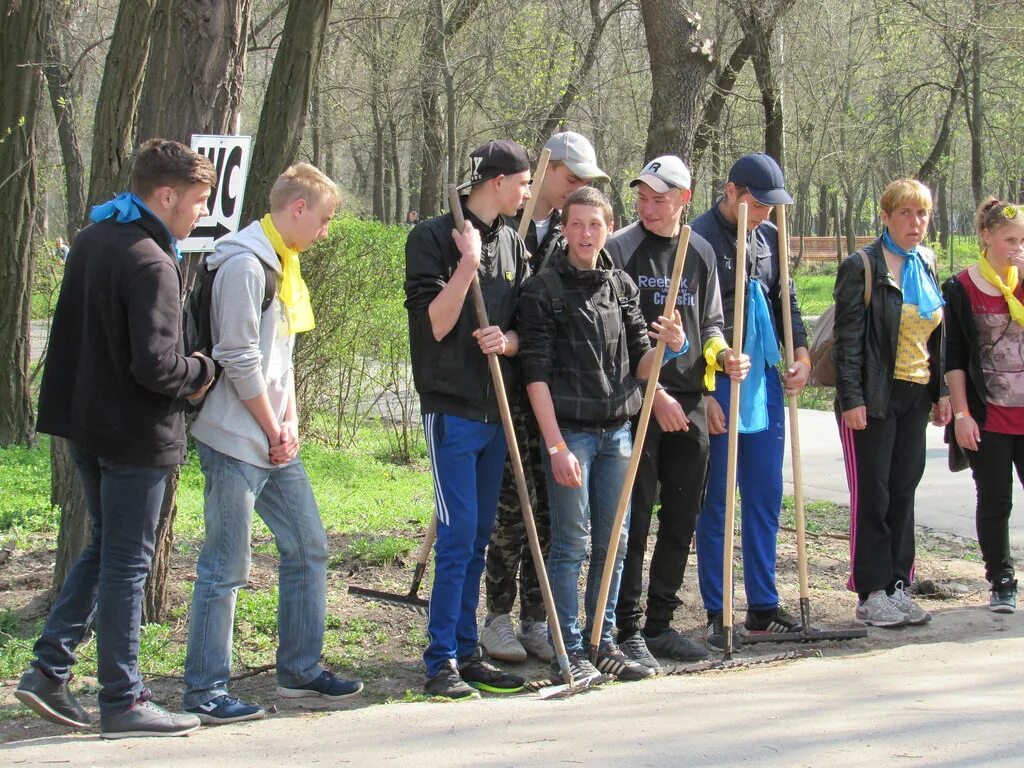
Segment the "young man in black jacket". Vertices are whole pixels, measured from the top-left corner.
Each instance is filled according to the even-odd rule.
[[[662,366],[657,393],[632,496],[629,541],[617,605],[618,642],[627,656],[657,669],[656,655],[687,662],[707,658],[707,651],[670,626],[676,608],[681,604],[678,596],[707,479],[709,444],[704,390],[714,388],[716,370],[743,377],[750,363],[746,355],[734,355],[723,335],[723,316],[715,252],[698,233],[690,236],[677,303],[684,328],[695,341],[687,352]],[[677,156],[661,156],[649,162],[629,185],[636,190],[639,221],[611,235],[606,247],[616,265],[622,267],[638,286],[641,311],[649,324],[662,315],[678,244],[682,211],[691,198],[691,173]],[[646,610],[641,607],[644,556],[659,482],[661,486],[659,524],[651,561]],[[647,614],[642,633],[639,622]]]
[[[138,658],[143,591],[156,543],[156,530],[170,466],[185,463],[186,443],[183,410],[186,399],[200,399],[214,378],[213,361],[201,355],[185,357],[181,331],[181,278],[176,259],[176,241],[187,236],[206,211],[206,200],[217,175],[209,160],[176,142],[153,138],[137,150],[131,177],[132,191],[92,210],[93,223],[79,234],[70,252],[55,313],[40,394],[38,430],[67,439],[82,482],[92,526],[92,538],[69,573],[35,648],[33,665],[22,677],[14,696],[48,720],[70,726],[87,726],[90,718],[67,687],[77,647],[95,621],[102,737],[182,735],[200,727],[194,715],[172,715],[151,701],[140,677]]]
[[[524,243],[501,217],[514,215],[529,195],[530,163],[524,147],[509,141],[490,141],[471,152],[471,179],[461,188],[470,190],[462,205],[466,223],[462,232],[455,231],[452,213],[426,220],[411,231],[406,244],[406,293],[414,382],[419,395],[434,481],[437,522],[434,577],[428,622],[429,644],[424,654],[427,694],[457,699],[477,695],[474,688],[498,693],[522,690],[523,679],[503,672],[483,661],[478,644],[476,616],[485,551],[493,525],[507,448],[486,355],[498,354],[508,391],[516,392],[510,359],[519,353],[514,320],[521,286],[529,271]],[[478,328],[470,293],[473,281],[478,279],[491,326]]]

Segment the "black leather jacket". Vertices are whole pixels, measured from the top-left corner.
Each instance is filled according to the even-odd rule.
[[[864,308],[864,267],[861,258],[847,258],[840,265],[833,294],[836,307],[832,355],[837,375],[837,397],[839,410],[843,412],[866,404],[869,418],[886,418],[892,389],[903,299],[901,290],[890,275],[879,238],[863,249],[871,261],[873,280],[871,304]],[[933,403],[947,394],[943,376],[943,324],[930,335],[928,343],[930,376],[928,388]],[[922,246],[919,250],[937,284],[935,255]]]

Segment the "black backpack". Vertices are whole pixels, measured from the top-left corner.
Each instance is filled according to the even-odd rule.
[[[222,367],[212,356],[213,343],[212,336],[211,310],[213,286],[217,271],[208,267],[208,256],[203,256],[195,271],[194,281],[184,300],[182,317],[185,354],[190,355],[196,352],[203,354],[213,360],[215,369],[214,380],[208,391],[212,391],[222,373]],[[265,275],[265,284],[261,312],[265,312],[271,305],[276,296],[277,282],[276,273],[263,260],[256,257],[263,268]],[[189,403],[189,409],[192,414],[198,413],[206,398],[196,403]]]

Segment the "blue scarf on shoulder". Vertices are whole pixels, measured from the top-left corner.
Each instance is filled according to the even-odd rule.
[[[750,279],[748,283],[744,353],[750,357],[750,371],[740,387],[740,399],[738,432],[743,433],[754,433],[766,430],[768,425],[766,373],[768,366],[774,367],[781,359],[778,344],[764,287],[758,280]]]
[[[144,210],[164,227],[170,237],[172,247],[178,261],[182,261],[182,255],[177,240],[170,232],[160,218],[153,213],[138,196],[131,192],[123,192],[104,204],[93,206],[90,215],[90,219],[94,224],[116,216],[117,223],[130,223],[140,219]]]
[[[903,257],[905,261],[902,273],[901,287],[904,303],[917,305],[921,319],[930,319],[934,312],[946,304],[938,290],[930,271],[925,264],[916,246],[908,251],[903,249],[894,242],[886,228],[882,235],[883,246],[893,253]]]

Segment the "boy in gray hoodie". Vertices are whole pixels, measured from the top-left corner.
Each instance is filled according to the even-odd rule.
[[[262,219],[219,241],[207,264],[214,271],[211,306],[212,356],[224,370],[191,429],[206,482],[204,511],[207,535],[198,562],[190,619],[185,674],[184,707],[208,725],[263,718],[264,709],[229,696],[227,686],[230,675],[233,620],[237,591],[247,583],[250,566],[252,515],[256,511],[272,531],[280,554],[277,663],[278,695],[287,698],[319,697],[335,701],[359,693],[362,682],[342,680],[320,666],[326,606],[327,540],[307,473],[298,454],[297,418],[292,357],[295,334],[310,330],[314,324],[308,291],[299,272],[299,253],[326,236],[339,199],[336,185],[319,170],[303,162],[286,170],[276,181],[270,193],[271,212]],[[262,310],[269,267],[276,280],[275,300]]]

